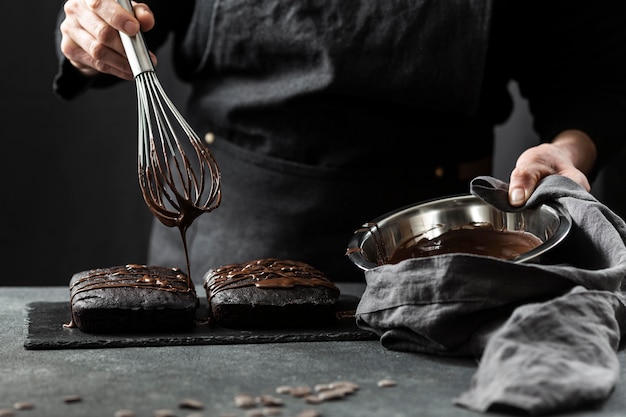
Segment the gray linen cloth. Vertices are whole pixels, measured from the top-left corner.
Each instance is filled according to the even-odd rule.
[[[621,291],[622,280],[626,275],[626,223],[574,182],[562,176],[553,175],[543,179],[525,206],[531,207],[543,202],[556,201],[568,210],[572,218],[572,228],[566,239],[536,263],[517,264],[509,261],[467,254],[452,254],[406,260],[394,265],[383,265],[364,273],[367,286],[356,312],[357,324],[379,335],[381,344],[388,349],[456,356],[474,356],[481,359],[468,389],[454,400],[457,405],[481,412],[498,410],[535,415],[555,412],[603,401],[609,396],[618,380],[619,366],[617,355],[622,334],[626,333],[626,303]],[[506,200],[507,184],[491,177],[477,177],[471,184],[472,193],[501,208],[513,210]]]

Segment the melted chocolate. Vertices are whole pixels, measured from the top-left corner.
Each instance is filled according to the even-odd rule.
[[[144,200],[147,206],[154,216],[158,219],[165,225],[169,227],[177,227],[179,230],[185,255],[188,281],[187,284],[190,288],[192,284],[186,232],[196,218],[205,212],[196,206],[185,196],[178,192],[174,188],[169,187],[176,199],[177,203],[175,207],[177,211],[177,215],[173,215],[170,211],[161,206],[161,200],[155,201],[155,196],[159,195],[159,187],[163,189],[167,188],[168,186],[163,177],[155,173],[153,168],[147,168],[143,169],[139,168],[139,179]],[[150,183],[149,178],[153,179],[154,183]],[[168,202],[173,204],[173,200]]]
[[[182,192],[176,188],[171,166],[166,162],[162,164],[154,151],[152,155],[152,163],[142,168],[142,163],[138,164],[138,176],[143,198],[147,206],[154,216],[168,227],[177,227],[180,233],[187,267],[187,284],[189,288],[193,286],[191,275],[187,238],[187,231],[197,217],[218,207],[221,201],[220,171],[211,152],[199,143],[195,141],[191,141],[199,161],[200,165],[197,173],[192,170],[189,158],[180,149],[182,165],[178,158],[173,158],[172,164],[175,164],[176,171],[181,178],[185,173],[187,187],[181,187]],[[205,190],[208,184],[209,189]]]
[[[542,241],[533,234],[526,232],[499,230],[495,229],[491,224],[480,223],[465,225],[456,229],[452,229],[432,239],[421,236],[414,237],[406,241],[397,247],[386,262],[394,264],[406,259],[453,253],[464,253],[488,256],[504,259],[513,259],[541,245]]]
[[[105,269],[94,269],[79,279],[75,280],[70,288],[70,292],[72,298],[77,294],[85,291],[97,289],[117,287],[148,288],[156,290],[172,292],[188,292],[192,290],[187,286],[187,276],[178,268],[171,268],[141,265],[135,264],[130,264],[123,266],[113,267]]]
[[[261,289],[292,288],[296,286],[317,287],[326,287],[338,293],[338,288],[319,271],[306,263],[287,260],[280,260],[272,258],[254,260],[248,263],[226,265],[212,271],[211,275],[206,284],[209,300],[222,290],[254,286]]]

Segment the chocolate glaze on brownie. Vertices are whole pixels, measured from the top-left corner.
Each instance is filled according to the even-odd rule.
[[[213,270],[206,285],[211,298],[222,290],[252,286],[259,288],[292,288],[296,286],[315,287],[325,287],[335,292],[340,293],[336,286],[318,270],[303,262],[281,260],[273,258],[266,258],[247,263],[226,265]]]
[[[192,324],[198,304],[194,286],[189,286],[187,276],[178,268],[131,264],[127,265],[95,269],[74,274],[70,283],[71,322],[64,327],[77,327],[84,331],[99,332],[173,329],[179,326],[187,327]]]
[[[296,261],[267,258],[239,264],[226,265],[208,272],[204,283],[213,320],[220,324],[233,327],[261,327],[310,325],[327,320],[339,295],[339,289],[322,273],[308,264]]]
[[[78,294],[82,292],[96,289],[129,287],[132,288],[149,288],[155,290],[173,292],[181,292],[186,293],[192,291],[187,284],[187,276],[178,268],[170,268],[155,266],[150,266],[135,264],[126,264],[128,265],[108,268],[95,269],[86,272],[79,278],[73,280],[70,289],[71,296],[70,301]]]

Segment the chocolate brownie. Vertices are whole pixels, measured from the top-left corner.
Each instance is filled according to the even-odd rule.
[[[194,326],[196,312],[199,303],[194,287],[184,272],[177,268],[171,268],[131,264],[127,265],[89,270],[74,274],[70,282],[71,323],[66,327],[76,327],[83,331],[91,333],[114,333],[171,331],[190,328]]]
[[[227,265],[208,271],[204,278],[204,282],[211,318],[217,325],[236,328],[253,327],[298,327],[318,325],[335,319],[334,306],[340,294],[339,289],[322,273],[306,263],[272,258],[267,258],[244,263]]]

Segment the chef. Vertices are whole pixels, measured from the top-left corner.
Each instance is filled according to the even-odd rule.
[[[543,142],[521,153],[510,176],[509,200],[515,205],[523,204],[543,177],[555,174],[567,176],[589,190],[590,182],[626,139],[626,4],[623,0],[580,1],[492,0],[409,1],[405,0],[206,0],[150,1],[135,4],[135,16],[112,0],[67,0],[60,15],[59,33],[60,69],[53,85],[58,96],[71,100],[89,88],[99,88],[133,78],[117,31],[133,35],[143,30],[155,63],[158,49],[170,35],[174,37],[174,63],[178,76],[192,87],[185,116],[214,152],[222,173],[222,204],[218,209],[199,218],[189,231],[191,267],[198,277],[211,267],[269,256],[308,262],[336,281],[362,280],[362,274],[344,258],[345,247],[353,231],[366,221],[397,208],[426,199],[467,192],[469,179],[491,172],[494,126],[506,120],[513,106],[506,86],[514,79],[529,102],[536,130]],[[178,231],[153,223],[149,264],[184,265],[184,256]]]

